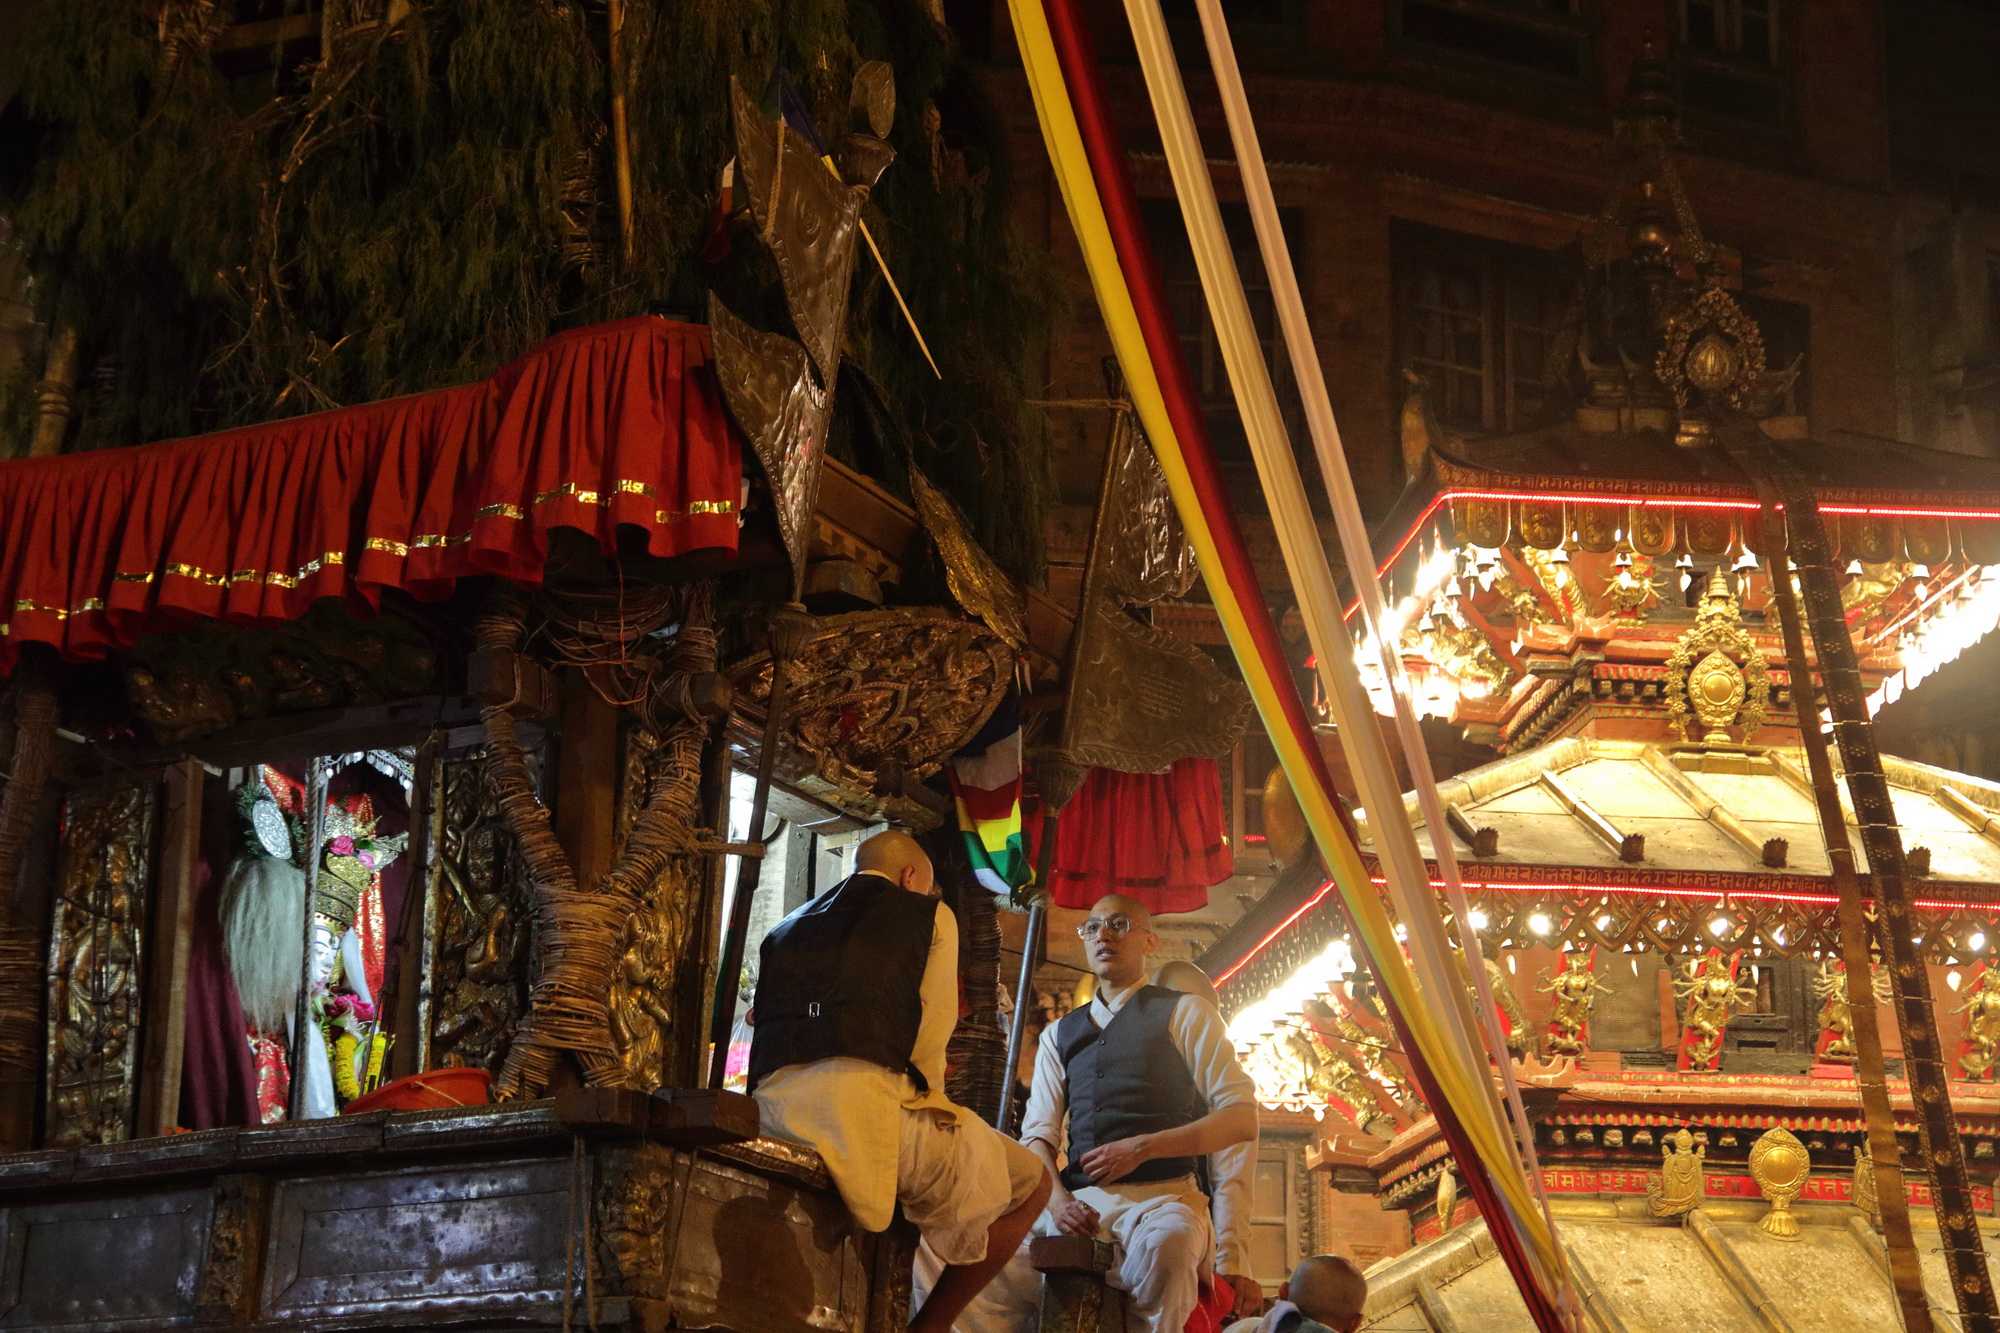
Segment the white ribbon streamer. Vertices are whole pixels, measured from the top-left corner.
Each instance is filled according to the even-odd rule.
[[[1500,1066],[1527,1182],[1549,1216],[1525,1115],[1465,902],[1431,771],[1398,656],[1377,631],[1384,614],[1371,549],[1343,454],[1285,242],[1217,0],[1198,0],[1273,292],[1303,395],[1342,545],[1395,702],[1398,727],[1468,958],[1485,1022],[1474,1018],[1435,905],[1428,870],[1403,807],[1402,791],[1360,675],[1333,578],[1281,415],[1157,0],[1124,0],[1207,301],[1278,539],[1336,721],[1373,825],[1392,900],[1410,935],[1410,954],[1456,1056],[1475,1072],[1467,1085],[1488,1089],[1487,1113],[1498,1117],[1477,1032],[1482,1027]],[[1543,1272],[1569,1312],[1575,1308],[1562,1274]],[[1506,1219],[1519,1232],[1521,1219]]]
[[[1361,613],[1390,687],[1397,728],[1440,871],[1478,993],[1489,1046],[1499,1066],[1527,1176],[1553,1235],[1554,1225],[1529,1124],[1482,959],[1448,827],[1394,637],[1385,632],[1386,608],[1373,563],[1373,552],[1347,461],[1252,115],[1220,0],[1195,0],[1280,325],[1284,335],[1339,539],[1360,603]],[[1566,1281],[1559,1286],[1566,1313],[1575,1309]]]

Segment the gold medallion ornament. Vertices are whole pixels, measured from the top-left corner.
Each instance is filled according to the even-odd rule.
[[[1728,744],[1731,724],[1739,724],[1745,744],[1763,723],[1769,704],[1769,673],[1762,652],[1741,628],[1741,610],[1720,568],[1716,569],[1700,602],[1696,626],[1678,641],[1667,662],[1667,710],[1676,734],[1685,736],[1691,713],[1704,729],[1704,744]]]
[[[1561,503],[1524,501],[1519,505],[1518,530],[1526,546],[1541,550],[1550,550],[1562,546],[1565,534]]]
[[[1806,1148],[1793,1134],[1782,1128],[1773,1128],[1761,1136],[1751,1148],[1749,1162],[1750,1175],[1773,1207],[1758,1224],[1763,1231],[1779,1239],[1796,1240],[1799,1234],[1797,1218],[1790,1212],[1791,1205],[1802,1191],[1810,1173],[1810,1161]]]
[[[1632,548],[1639,554],[1656,557],[1667,556],[1673,552],[1675,541],[1675,526],[1673,510],[1656,506],[1636,505],[1631,509],[1628,527]]]
[[[1761,332],[1725,290],[1710,285],[1670,318],[1655,364],[1655,374],[1671,393],[1683,415],[1680,443],[1705,443],[1708,431],[1697,415],[1722,405],[1747,411],[1752,394],[1764,374],[1766,361]]]

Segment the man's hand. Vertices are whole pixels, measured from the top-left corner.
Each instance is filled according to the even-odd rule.
[[[1096,1235],[1100,1220],[1099,1215],[1095,1209],[1071,1197],[1063,1202],[1051,1205],[1051,1213],[1058,1230],[1066,1234],[1092,1237]]]
[[[1081,1157],[1079,1164],[1095,1185],[1110,1185],[1125,1177],[1152,1157],[1152,1135],[1137,1135],[1095,1147]]]
[[[1217,1278],[1234,1291],[1234,1302],[1230,1317],[1239,1318],[1248,1317],[1259,1313],[1265,1298],[1261,1286],[1254,1278],[1236,1274],[1220,1274]]]

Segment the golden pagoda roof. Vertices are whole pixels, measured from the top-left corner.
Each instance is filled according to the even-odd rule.
[[[1492,855],[1478,856],[1461,836],[1453,847],[1468,881],[1499,867],[1590,867],[1627,872],[1666,871],[1822,880],[1831,874],[1801,753],[1797,748],[1710,747],[1575,737],[1544,744],[1441,782],[1441,799],[1462,811],[1471,827],[1497,833]],[[2000,784],[1886,755],[1883,760],[1906,846],[1929,848],[1931,881],[2000,887]],[[1414,792],[1404,801],[1426,855],[1436,854]],[[1643,836],[1643,853],[1630,859],[1623,837]],[[1786,844],[1782,864],[1763,850],[1772,839]],[[1373,849],[1364,811],[1360,829],[1364,851]],[[1850,827],[1855,816],[1842,786],[1841,796]],[[1854,839],[1857,861],[1866,869],[1858,835]]]
[[[1710,1201],[1699,1210],[1701,1222],[1665,1226],[1646,1214],[1643,1196],[1632,1205],[1608,1200],[1560,1200],[1556,1205],[1558,1230],[1586,1302],[1619,1321],[1601,1320],[1600,1327],[1699,1329],[1706,1333],[1763,1333],[1775,1325],[1759,1308],[1765,1305],[1791,1328],[1826,1333],[1876,1333],[1901,1326],[1880,1240],[1855,1209],[1845,1204],[1795,1204],[1792,1210],[1801,1222],[1797,1238],[1781,1241],[1756,1225],[1769,1206],[1761,1200]],[[1374,1333],[1428,1333],[1439,1327],[1478,1329],[1485,1333],[1532,1333],[1534,1326],[1482,1220],[1475,1220],[1370,1268],[1366,1328]],[[1917,1245],[1933,1309],[1956,1308],[1935,1233],[1919,1231]]]

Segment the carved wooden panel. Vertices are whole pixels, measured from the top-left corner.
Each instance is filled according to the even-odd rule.
[[[430,876],[429,949],[431,960],[428,1067],[469,1066],[498,1070],[527,1004],[533,930],[529,882],[514,836],[506,825],[487,775],[483,750],[439,763],[433,855]]]
[[[560,1302],[567,1245],[572,1162],[561,1159],[285,1180],[276,1183],[261,1316],[275,1320],[347,1318],[390,1312],[477,1310],[493,1314],[512,1307]]]
[[[47,1146],[59,1147],[110,1142],[130,1137],[134,1120],[139,1044],[142,930],[158,808],[158,784],[148,782],[132,786],[74,792],[65,803],[57,884],[52,910],[47,986]]]
[[[4,1246],[0,1248],[0,1327],[69,1327],[96,1329],[148,1329],[190,1320],[196,1312],[197,1294],[211,1211],[210,1191],[204,1189],[13,1208],[4,1215]]]
[[[627,919],[622,957],[613,978],[608,1010],[613,1044],[625,1073],[624,1085],[649,1093],[665,1083],[673,1049],[675,996],[680,966],[699,907],[705,869],[704,857],[676,857]],[[672,736],[666,744],[650,729],[636,726],[627,734],[617,813],[617,844],[622,848],[650,787],[663,770],[677,768],[690,819],[699,785],[700,731]]]

